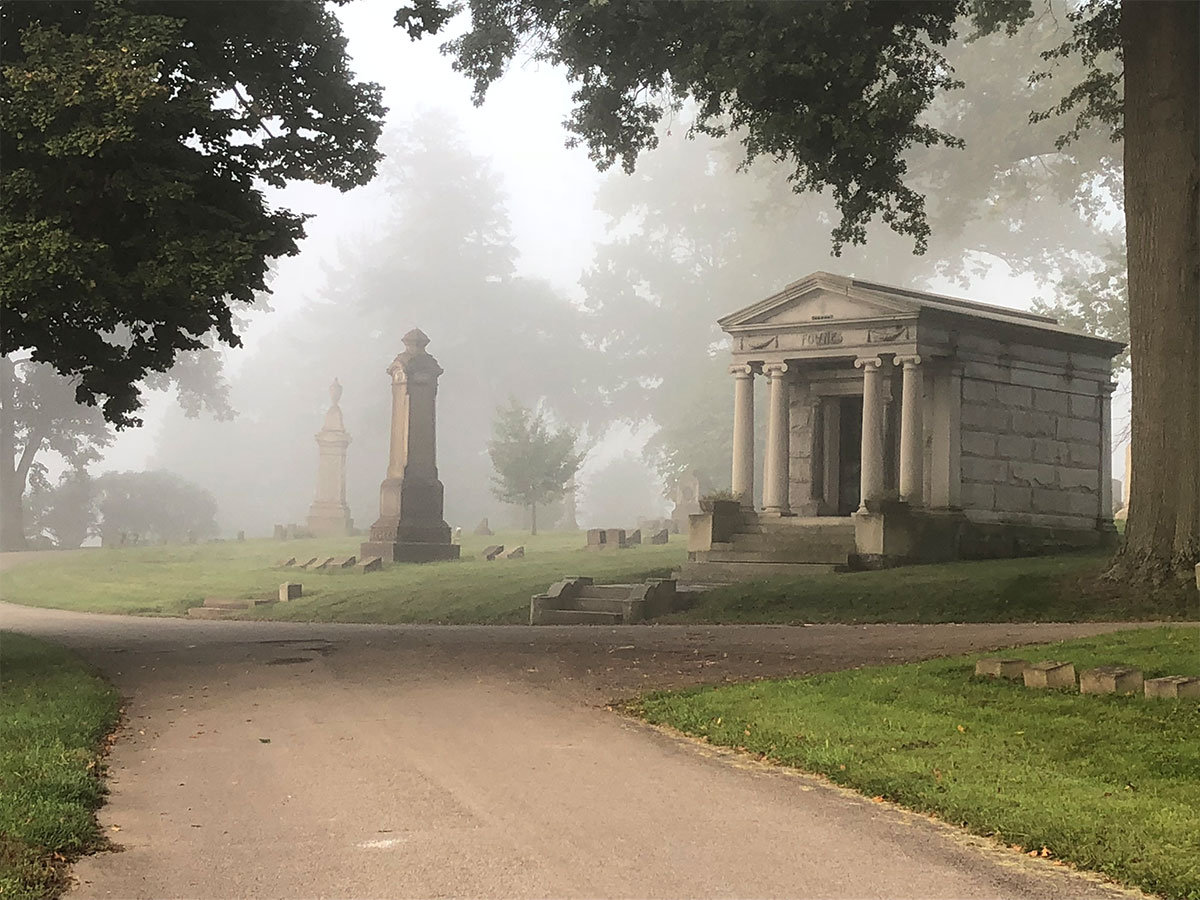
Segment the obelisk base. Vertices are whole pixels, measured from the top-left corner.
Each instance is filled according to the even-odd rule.
[[[351,517],[349,507],[345,504],[316,501],[312,505],[306,520],[308,531],[316,537],[341,537],[353,534],[353,521]]]
[[[362,543],[360,549],[360,558],[364,559],[374,556],[380,557],[384,562],[395,563],[419,563],[460,559],[460,546],[452,544],[392,542],[371,542]]]

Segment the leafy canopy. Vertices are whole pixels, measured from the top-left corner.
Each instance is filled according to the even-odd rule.
[[[24,349],[76,381],[79,402],[103,404],[104,417],[117,425],[137,424],[138,381],[169,368],[179,352],[200,349],[211,331],[227,345],[238,346],[229,305],[252,303],[265,284],[270,260],[297,252],[305,216],[269,206],[261,188],[300,179],[348,189],[371,179],[379,157],[375,147],[384,111],[378,85],[354,81],[338,19],[321,1],[230,2],[105,0],[47,3],[6,0],[0,4],[0,153],[5,161],[0,182],[0,354]]]
[[[511,398],[508,408],[498,408],[493,425],[493,435],[488,444],[488,452],[496,473],[493,479],[493,494],[502,501],[529,507],[544,504],[563,495],[583,460],[583,454],[575,452],[577,436],[572,429],[551,430],[541,412],[536,413]]]

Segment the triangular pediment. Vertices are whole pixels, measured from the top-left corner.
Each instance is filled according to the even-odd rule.
[[[720,319],[718,324],[723,328],[751,328],[879,319],[916,314],[920,304],[899,298],[885,297],[856,289],[851,279],[824,273],[816,273],[789,285],[774,295]]]

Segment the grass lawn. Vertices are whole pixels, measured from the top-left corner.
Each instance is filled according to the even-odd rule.
[[[684,538],[675,534],[670,545],[645,545],[627,550],[594,552],[584,550],[585,534],[548,533],[534,537],[516,532],[487,537],[463,536],[463,560],[453,562],[395,565],[367,575],[355,570],[328,572],[274,568],[281,559],[294,555],[301,563],[314,556],[357,555],[361,538],[277,542],[269,540],[190,545],[85,550],[58,557],[50,563],[37,560],[5,570],[0,583],[0,596],[13,603],[81,611],[152,615],[182,615],[208,597],[275,596],[281,581],[301,581],[304,595],[300,600],[256,609],[245,617],[314,621],[397,623],[527,623],[530,597],[566,575],[590,575],[600,582],[640,581],[647,577],[667,575],[685,559]],[[525,559],[485,562],[480,552],[489,544],[526,547]]]
[[[913,566],[880,571],[781,578],[733,585],[706,593],[697,606],[660,621],[687,623],[924,623],[947,622],[1193,620],[1200,618],[1200,598],[1192,581],[1152,590],[1132,590],[1097,579],[1109,563],[1109,554],[1070,554],[1057,556]]]
[[[1143,697],[1085,696],[1069,691],[1031,691],[1014,682],[975,678],[975,655],[898,666],[876,667],[802,678],[649,695],[633,703],[633,710],[651,722],[667,725],[704,740],[761,755],[769,761],[820,774],[872,797],[881,797],[1028,850],[1034,850],[1165,896],[1200,900],[1200,701],[1146,701]],[[1200,630],[1188,625],[1126,632],[1007,653],[1033,661],[1048,658],[1074,662],[1077,670],[1117,661],[1140,666],[1147,678],[1169,674],[1200,674]]]
[[[20,635],[0,632],[0,782],[0,896],[7,898],[43,898],[57,895],[65,885],[67,863],[103,843],[93,816],[106,791],[99,777],[101,747],[119,718],[119,695],[62,648]]]

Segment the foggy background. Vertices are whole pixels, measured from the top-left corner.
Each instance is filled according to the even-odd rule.
[[[299,256],[278,260],[268,311],[249,312],[241,349],[222,353],[234,419],[188,418],[170,393],[147,394],[144,427],[121,432],[92,472],[165,468],[213,493],[222,534],[270,535],[272,523],[304,522],[315,486],[318,432],[335,376],[346,388],[341,404],[353,442],[348,451],[348,501],[359,529],[374,521],[387,458],[390,386],[385,370],[410,328],[421,327],[443,369],[438,404],[438,461],[450,526],[521,525],[521,514],[491,497],[486,446],[495,409],[512,398],[578,430],[590,451],[579,477],[578,524],[630,528],[638,516],[664,516],[672,505],[663,495],[675,474],[694,467],[711,488],[728,488],[732,390],[718,317],[763,298],[816,269],[1019,308],[1058,299],[1057,282],[1099,269],[1106,253],[1123,244],[1119,189],[1120,146],[1088,134],[1062,154],[1053,146],[1065,123],[1024,124],[1038,100],[1026,77],[1041,64],[1037,52],[1063,39],[1058,24],[1043,18],[1027,25],[1018,41],[1000,37],[950,49],[958,75],[968,85],[932,110],[942,128],[967,139],[966,151],[916,149],[909,157],[914,186],[927,193],[933,235],[926,256],[913,256],[911,240],[876,226],[867,245],[831,258],[829,232],[837,217],[828,198],[791,193],[786,168],[762,161],[739,173],[743,152],[736,138],[687,140],[687,111],[666,119],[659,149],[643,155],[634,174],[598,173],[583,149],[564,148],[571,90],[559,70],[531,63],[516,67],[474,108],[468,83],[429,40],[415,44],[393,26],[394,2],[363,0],[338,9],[358,77],[382,83],[389,112],[380,177],[347,194],[303,183],[267,193],[273,204],[312,214]],[[1114,397],[1114,475],[1122,475],[1128,416],[1128,380]],[[551,528],[560,510],[538,517]],[[1041,90],[1051,99],[1058,79]]]

